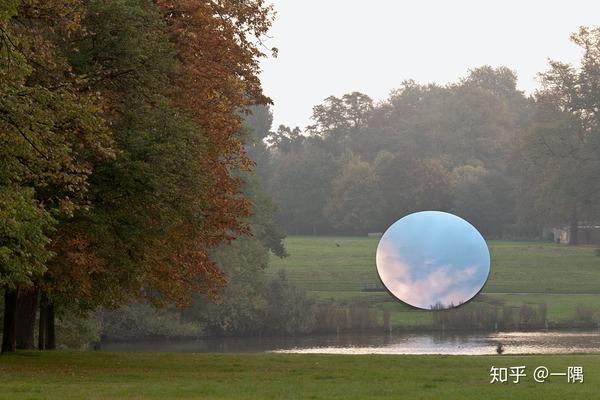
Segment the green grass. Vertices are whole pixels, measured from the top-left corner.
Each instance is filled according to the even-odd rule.
[[[600,257],[595,256],[595,246],[567,246],[553,243],[488,241],[491,257],[491,274],[483,290],[485,301],[504,302],[510,305],[518,306],[524,303],[546,303],[548,307],[548,317],[551,322],[562,323],[573,319],[577,306],[584,305],[598,310],[600,315]],[[285,242],[290,257],[283,259],[272,257],[268,273],[273,274],[280,269],[285,269],[291,281],[306,289],[318,299],[342,302],[366,302],[392,308],[392,324],[409,326],[428,324],[431,320],[430,313],[417,311],[392,300],[386,292],[362,292],[364,283],[379,283],[375,263],[375,255],[378,239],[365,237],[343,237],[289,236]]]
[[[504,356],[415,356],[355,355],[243,354],[144,353],[60,352],[40,353],[27,352],[0,356],[0,399],[14,400],[35,399],[260,399],[469,399],[597,399],[600,380],[600,355]],[[531,376],[534,369],[542,364],[552,372],[566,372],[567,366],[578,365],[584,368],[584,384],[567,383],[565,377],[552,377],[545,383],[536,383]],[[525,365],[527,376],[519,383],[490,384],[489,370],[492,365],[499,367]]]

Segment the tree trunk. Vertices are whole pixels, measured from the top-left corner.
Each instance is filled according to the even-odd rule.
[[[45,350],[46,338],[47,312],[47,297],[44,292],[41,296],[39,305],[40,311],[39,317],[38,336],[38,350]]]
[[[11,289],[5,288],[5,298],[4,296],[5,303],[3,325],[3,336],[1,352],[14,352],[16,349],[16,313],[17,297],[18,293],[16,289]]]
[[[576,204],[573,208],[572,214],[570,219],[569,230],[569,239],[568,244],[571,245],[576,245],[579,243],[578,238],[578,221]]]
[[[35,337],[35,325],[37,312],[38,290],[36,289],[25,290],[21,290],[17,298],[16,315],[17,315],[16,324],[16,345],[17,349],[25,349],[30,350],[34,349]]]
[[[55,350],[56,346],[55,341],[55,317],[54,306],[51,302],[47,305],[46,318],[46,332],[45,350]]]

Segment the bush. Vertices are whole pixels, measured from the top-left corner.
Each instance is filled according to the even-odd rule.
[[[477,302],[473,302],[454,308],[446,309],[440,304],[433,307],[433,326],[439,329],[460,330],[487,329],[493,329],[498,319],[498,314],[497,307],[489,304]]]
[[[182,320],[178,311],[170,309],[156,309],[145,303],[135,303],[117,310],[102,310],[98,315],[98,320],[100,321],[102,337],[109,340],[129,340],[141,338],[193,338],[198,337],[202,334],[202,330],[199,324]]]
[[[99,342],[100,338],[101,326],[97,319],[79,315],[75,313],[66,313],[57,317],[55,327],[56,331],[57,347],[60,349],[69,349],[84,350],[89,348],[91,342]]]
[[[300,289],[288,281],[285,270],[280,270],[275,278],[268,283],[266,293],[267,307],[265,317],[263,323],[263,332],[271,334],[283,334],[306,333],[311,331],[314,327],[315,323],[314,300],[308,297],[306,291]]]
[[[584,305],[577,305],[576,308],[576,314],[575,312],[577,322],[581,322],[585,324],[592,324],[594,319],[594,309],[588,306]]]
[[[378,327],[377,320],[378,311],[376,308],[361,304],[355,304],[350,306],[349,310],[350,320],[351,329],[355,331],[364,331],[373,330]]]

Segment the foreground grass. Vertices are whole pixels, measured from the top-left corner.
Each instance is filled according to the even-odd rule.
[[[25,352],[7,356],[0,356],[0,399],[212,399],[493,399],[596,399],[600,383],[600,355],[502,356],[406,356],[364,355],[358,356],[326,355],[150,353],[55,352],[42,353]],[[585,384],[567,383],[565,377],[551,377],[546,383],[536,383],[532,378],[533,369],[543,364],[552,372],[565,372],[568,366],[579,365],[584,367]],[[499,367],[525,365],[527,376],[520,383],[490,384],[489,370],[492,365]]]
[[[533,304],[546,303],[548,307],[548,319],[552,322],[562,323],[574,320],[577,307],[584,306],[597,310],[600,317],[600,258],[596,256],[594,246],[567,246],[553,243],[488,241],[491,257],[491,274],[482,292],[485,296],[478,296],[479,301],[500,302],[517,307],[524,303]],[[426,325],[431,322],[431,314],[417,311],[394,301],[384,292],[362,292],[364,284],[379,282],[375,264],[375,253],[379,238],[353,237],[289,236],[285,242],[290,257],[283,259],[272,257],[268,273],[274,274],[281,269],[286,270],[291,281],[308,290],[318,299],[346,302],[367,302],[392,309],[392,321],[393,325],[413,326]]]

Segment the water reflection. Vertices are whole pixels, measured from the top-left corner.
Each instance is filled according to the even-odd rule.
[[[517,332],[467,335],[441,334],[423,334],[365,335],[350,334],[338,335],[315,335],[298,337],[268,338],[211,338],[198,340],[175,342],[143,342],[103,344],[101,349],[109,351],[154,351],[189,352],[223,352],[227,353],[260,352],[325,354],[427,354],[476,355],[495,354],[497,344],[502,342],[506,354],[544,354],[567,353],[600,353],[600,333],[595,331],[581,331],[579,332]]]
[[[382,282],[396,298],[415,307],[426,309],[439,309],[455,307],[469,300],[481,290],[489,274],[490,258],[486,242],[478,231],[466,221],[449,213],[434,211],[425,211],[411,214],[403,217],[386,230],[378,245],[376,256],[377,269]]]

